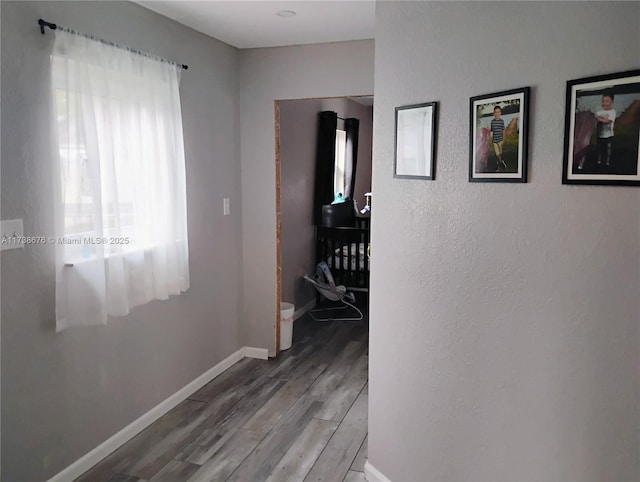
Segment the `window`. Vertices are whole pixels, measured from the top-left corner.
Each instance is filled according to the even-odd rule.
[[[340,193],[343,195],[345,194],[345,168],[346,146],[346,131],[344,130],[336,129],[335,156],[334,183],[334,195]]]
[[[55,187],[57,290],[56,316],[59,329],[80,324],[105,323],[108,315],[127,315],[131,307],[185,291],[189,286],[185,167],[179,94],[180,67],[69,32],[57,30],[52,60],[52,92],[55,110],[54,131],[57,142]]]

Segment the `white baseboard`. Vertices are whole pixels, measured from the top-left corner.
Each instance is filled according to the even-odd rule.
[[[370,482],[391,482],[389,478],[388,478],[381,472],[369,463],[368,459],[365,463],[364,468],[365,479]]]
[[[302,316],[315,307],[316,303],[316,299],[315,298],[310,301],[301,307],[300,309],[296,310],[293,316],[293,321],[295,321]]]
[[[223,360],[134,421],[78,460],[51,478],[48,482],[66,482],[77,478],[131,439],[194,393],[244,357],[267,359],[268,350],[259,348],[243,347]]]
[[[261,359],[268,360],[268,349],[264,348],[258,348],[245,346],[243,349],[243,353],[245,357]]]

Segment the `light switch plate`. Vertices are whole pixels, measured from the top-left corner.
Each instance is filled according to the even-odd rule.
[[[224,215],[230,215],[230,198],[223,198],[223,211]]]
[[[1,246],[1,250],[15,249],[24,247],[23,240],[23,219],[16,219],[12,220],[1,220],[1,234],[0,238]]]

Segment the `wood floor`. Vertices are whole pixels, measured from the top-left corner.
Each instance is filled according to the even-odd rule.
[[[364,465],[367,455],[367,425],[368,327],[367,319],[359,322],[313,322],[306,315],[294,324],[294,347],[269,360],[243,359],[197,392],[82,476],[76,480],[125,482],[146,481],[304,481],[351,482],[364,481]]]

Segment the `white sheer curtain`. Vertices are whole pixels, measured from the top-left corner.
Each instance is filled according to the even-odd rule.
[[[180,67],[60,29],[55,31],[55,42],[52,57],[52,89],[55,117],[53,124],[55,135],[56,167],[54,176],[56,243],[56,315],[57,331],[73,326],[106,324],[107,315],[124,316],[134,307],[155,299],[164,300],[189,288],[185,166],[179,91]]]

